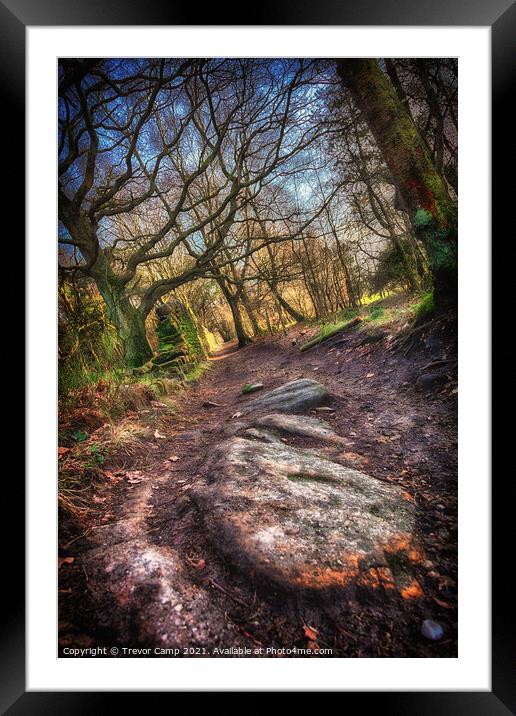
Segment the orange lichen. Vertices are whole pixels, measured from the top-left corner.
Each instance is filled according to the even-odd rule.
[[[363,572],[359,580],[359,583],[364,586],[371,587],[375,589],[381,588],[386,589],[393,589],[395,586],[391,570],[387,567],[372,567]]]
[[[344,587],[357,575],[343,571],[329,569],[315,569],[309,572],[308,571],[302,572],[292,579],[296,586],[308,588],[323,589],[334,587]]]
[[[391,589],[395,587],[393,576],[391,570],[387,567],[378,567],[377,570],[379,577],[380,582],[382,586],[386,589]]]
[[[414,579],[407,585],[400,590],[400,595],[405,599],[412,599],[421,598],[424,593],[419,583]]]
[[[404,536],[400,536],[399,538],[390,541],[389,544],[383,546],[384,552],[389,555],[395,555],[401,553],[412,563],[419,563],[424,560],[424,555],[423,551],[410,537]]]
[[[395,588],[396,584],[391,570],[388,565],[369,567],[364,562],[364,554],[345,555],[345,561],[341,569],[337,569],[328,567],[306,566],[299,572],[295,571],[290,580],[296,587],[311,589],[343,588],[354,582],[359,585],[375,589],[382,588],[388,590]],[[413,564],[421,563],[425,557],[423,551],[414,541],[411,535],[401,534],[385,545],[381,545],[386,558],[398,556]],[[415,579],[400,588],[400,594],[407,599],[420,597],[423,593],[419,584]]]
[[[346,565],[339,569],[314,567],[309,570],[307,569],[294,576],[292,580],[296,586],[313,589],[323,589],[335,587],[344,587],[354,580],[358,576],[360,555],[348,555]]]

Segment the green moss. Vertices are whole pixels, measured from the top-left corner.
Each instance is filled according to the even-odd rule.
[[[435,312],[434,292],[433,290],[424,294],[423,295],[420,302],[415,306],[414,313],[414,324],[419,324],[431,317]]]
[[[207,361],[203,361],[198,363],[184,373],[184,379],[189,383],[194,382],[200,378],[203,374],[211,368],[211,364]]]
[[[186,310],[180,317],[178,323],[178,329],[187,347],[187,355],[200,358],[205,355],[196,325],[191,315]]]
[[[317,335],[309,341],[303,344],[299,348],[300,352],[303,352],[317,345],[327,339],[339,333],[355,326],[358,321],[355,323],[355,319],[350,320],[346,320],[331,324],[322,324]]]
[[[340,321],[345,322],[350,320],[354,318],[358,315],[359,311],[358,309],[354,308],[347,308],[339,314]]]
[[[420,207],[416,212],[416,213],[413,219],[413,225],[416,230],[421,230],[431,226],[433,222],[433,218],[431,214],[426,210]]]
[[[457,227],[456,216],[453,212],[440,214],[436,218],[428,211],[419,207],[412,220],[414,228],[418,236],[425,246],[427,251],[432,271],[440,269],[457,270],[457,247],[456,243],[457,233]]]
[[[312,475],[301,473],[296,474],[287,475],[287,479],[293,482],[312,482],[328,484],[335,484],[335,480],[330,478],[319,475]]]
[[[158,355],[152,359],[151,364],[157,370],[168,372],[173,371],[183,376],[185,365],[195,364],[204,359],[206,355],[195,320],[188,309],[179,302],[175,301],[168,304],[169,312],[160,318],[156,330],[158,341]]]
[[[375,306],[370,309],[369,314],[369,321],[373,321],[377,320],[381,318],[385,315],[385,310],[383,307],[379,306]]]

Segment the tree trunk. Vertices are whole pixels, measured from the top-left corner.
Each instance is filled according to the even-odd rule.
[[[393,87],[374,59],[346,59],[337,61],[337,71],[343,83],[350,91],[358,107],[363,114],[382,154],[401,198],[409,215],[416,234],[427,250],[434,282],[435,304],[440,309],[457,302],[457,203],[449,194],[446,182],[435,167],[426,144],[420,135],[406,108],[399,99]]]
[[[297,322],[302,322],[306,319],[302,314],[295,309],[282,297],[277,289],[278,277],[276,271],[276,266],[275,257],[271,247],[268,243],[266,247],[269,256],[272,272],[272,278],[268,282],[271,291],[276,300],[291,317]],[[261,229],[265,237],[267,234],[267,229],[264,222],[259,221]]]
[[[253,310],[247,293],[244,288],[242,288],[241,295],[241,301],[247,315],[253,331],[253,335],[257,336],[261,335],[262,331],[259,325]]]
[[[267,306],[265,306],[264,312],[266,324],[270,335],[274,335],[274,331],[270,320],[269,312]]]
[[[115,327],[122,346],[125,361],[128,367],[138,367],[149,361],[153,354],[146,335],[145,326],[145,319],[141,312],[133,306],[126,295],[106,280],[96,279],[97,286],[106,304],[108,316]]]
[[[420,287],[419,277],[416,264],[412,260],[404,246],[401,238],[393,231],[391,234],[391,240],[399,257],[402,264],[409,291],[413,292],[417,292]]]
[[[282,331],[284,335],[287,335],[286,327],[285,323],[281,306],[279,303],[276,303],[276,310],[278,317],[279,322],[281,326]]]
[[[271,283],[270,286],[271,291],[276,300],[279,304],[285,311],[288,314],[297,322],[302,322],[306,320],[304,316],[300,313],[293,307],[282,297],[274,283]]]
[[[242,318],[238,304],[238,302],[227,286],[224,277],[216,280],[217,281],[230,308],[238,341],[238,346],[241,348],[251,343],[252,339],[247,334],[244,328]]]
[[[337,238],[337,244],[338,252],[340,260],[344,273],[347,297],[349,305],[353,308],[358,307],[357,293],[353,284],[347,263],[342,253],[342,248]]]
[[[231,310],[238,342],[238,346],[241,348],[251,343],[252,341],[251,337],[246,332],[244,328],[239,306],[236,300],[232,296],[227,299]]]

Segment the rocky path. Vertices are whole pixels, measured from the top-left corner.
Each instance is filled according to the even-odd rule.
[[[67,608],[77,626],[74,640],[143,649],[163,649],[163,655],[210,656],[452,656],[456,654],[456,376],[442,371],[434,380],[428,380],[428,365],[449,365],[446,344],[404,359],[383,344],[367,344],[355,336],[301,353],[297,350],[300,328],[286,336],[261,340],[239,352],[230,345],[214,358],[211,370],[190,391],[178,414],[162,419],[153,444],[132,459],[130,479],[105,486],[105,497],[111,516],[76,544],[78,554],[72,604]],[[421,624],[429,618],[441,624],[444,636],[435,642],[421,635]],[[242,386],[256,382],[264,384],[261,392],[242,394]]]

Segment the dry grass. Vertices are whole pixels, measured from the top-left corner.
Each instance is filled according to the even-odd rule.
[[[58,495],[58,504],[60,509],[69,514],[78,520],[82,520],[86,517],[94,512],[92,508],[89,492],[89,487],[76,489],[69,487],[65,487],[59,484]]]
[[[99,511],[94,498],[95,489],[132,461],[136,456],[147,453],[157,425],[163,423],[166,429],[175,416],[177,395],[188,389],[188,383],[166,378],[157,378],[150,380],[113,386],[102,381],[97,385],[69,393],[64,401],[60,401],[59,431],[60,437],[59,459],[58,500],[60,509],[77,520],[82,521]]]

